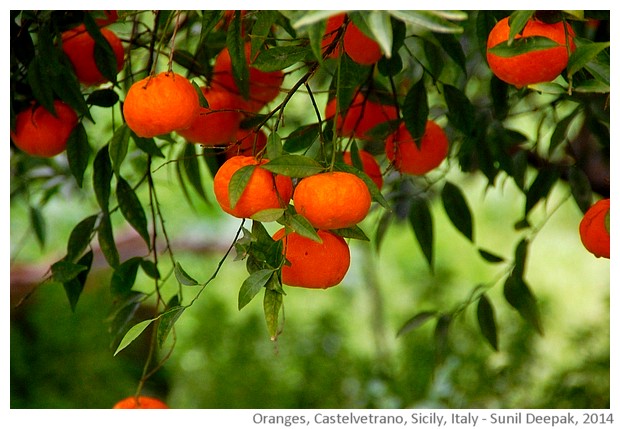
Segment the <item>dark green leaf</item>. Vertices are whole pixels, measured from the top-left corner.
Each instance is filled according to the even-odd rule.
[[[438,317],[434,332],[435,350],[435,359],[437,364],[443,363],[448,353],[449,344],[448,341],[449,328],[452,321],[451,315],[445,315],[445,314]]]
[[[579,45],[569,58],[568,64],[566,69],[569,77],[573,75],[586,66],[590,62],[594,60],[599,54],[601,52],[610,46],[610,42],[592,42]]]
[[[126,181],[126,180],[119,175],[117,179],[116,195],[120,210],[127,221],[140,235],[150,249],[150,235],[148,229],[148,225],[145,213],[140,201],[135,192]]]
[[[283,148],[287,153],[296,152],[304,150],[310,147],[315,142],[319,135],[320,131],[320,125],[316,123],[313,124],[301,126],[289,134],[285,141]]]
[[[161,316],[158,324],[157,331],[157,337],[159,348],[163,347],[164,343],[170,332],[173,329],[174,325],[183,313],[186,307],[184,307],[177,305],[171,305],[169,302],[168,308]],[[173,298],[177,301],[176,297]]]
[[[386,210],[381,217],[377,225],[374,242],[376,250],[379,251],[381,245],[386,234],[393,217],[393,212]]]
[[[282,155],[283,151],[282,142],[280,137],[277,132],[273,132],[268,135],[267,141],[267,147],[266,145],[267,153],[267,159],[274,159]]]
[[[94,20],[89,14],[84,14],[84,22],[86,29],[95,42],[94,53],[95,64],[103,76],[111,82],[116,83],[117,67],[117,62],[115,54],[110,44],[107,40],[101,33],[99,27]]]
[[[482,258],[491,263],[500,263],[504,261],[504,258],[495,254],[490,252],[483,249],[478,249],[478,251]]]
[[[89,251],[78,260],[77,265],[85,267],[77,276],[63,283],[63,286],[73,312],[74,312],[78,301],[84,288],[86,281],[92,265],[93,257],[93,252]]]
[[[278,12],[274,10],[260,10],[255,12],[255,18],[256,18],[252,27],[251,44],[251,57],[254,58],[266,41],[273,26],[278,21]]]
[[[235,11],[234,17],[229,25],[226,38],[226,46],[229,52],[231,60],[233,78],[240,93],[246,100],[249,96],[249,71],[248,62],[246,58],[244,38],[242,34],[242,26],[240,16],[240,11]]]
[[[144,332],[152,322],[157,319],[149,319],[138,323],[129,329],[121,341],[114,354],[115,357],[117,354],[128,346]]]
[[[444,96],[448,109],[448,119],[452,125],[467,135],[471,134],[472,132],[475,121],[475,110],[473,105],[464,93],[452,85],[444,84]]]
[[[350,173],[355,175],[362,179],[368,188],[371,195],[372,199],[376,201],[380,204],[385,208],[389,210],[390,206],[388,202],[382,194],[380,190],[371,178],[367,174],[360,170],[354,167],[344,163],[337,163],[333,166],[335,171],[342,171]]]
[[[493,75],[491,78],[490,84],[491,94],[495,116],[500,120],[505,118],[508,113],[509,108],[508,101],[508,91],[509,85],[505,82]]]
[[[51,113],[55,113],[53,102],[54,102],[54,93],[50,83],[49,75],[42,65],[45,61],[42,56],[36,56],[30,63],[27,74],[28,83],[32,91],[34,97],[45,109]]]
[[[109,154],[112,164],[112,168],[117,175],[120,174],[120,168],[122,163],[126,156],[128,149],[130,130],[126,123],[123,123],[114,133],[109,143]]]
[[[153,157],[165,158],[165,156],[160,149],[156,144],[154,138],[145,138],[137,136],[132,130],[131,137],[135,143],[137,147],[145,153]]]
[[[246,187],[249,182],[254,171],[258,167],[255,165],[246,165],[237,170],[232,176],[228,185],[229,197],[229,202],[231,209],[235,209],[234,208],[244,192]]]
[[[438,41],[440,46],[448,55],[461,69],[465,74],[467,73],[466,66],[466,57],[460,42],[460,39],[453,34],[445,33],[435,33],[434,36]]]
[[[364,232],[358,225],[354,225],[353,227],[331,230],[336,234],[342,237],[347,238],[355,239],[365,241],[371,241],[368,237]]]
[[[405,97],[402,108],[403,119],[406,127],[418,146],[421,144],[421,137],[424,135],[429,111],[427,94],[423,79],[420,79],[417,83],[412,86]]]
[[[541,36],[530,36],[526,37],[522,37],[514,40],[511,44],[507,41],[500,43],[487,50],[489,53],[501,57],[507,58],[531,52],[553,48],[557,47],[561,45],[551,39]]]
[[[284,69],[299,62],[314,60],[314,55],[310,46],[286,45],[288,46],[278,46],[267,49],[261,51],[252,64],[253,67],[264,72],[271,72]]]
[[[181,266],[179,262],[177,262],[175,266],[174,273],[176,278],[178,282],[182,284],[182,285],[191,286],[199,285],[199,283],[188,274],[187,273]]]
[[[187,177],[192,187],[205,202],[208,201],[203,185],[203,180],[201,176],[200,165],[198,161],[198,155],[196,151],[196,145],[188,142],[185,146],[182,161],[182,166]]]
[[[106,108],[114,106],[119,100],[119,96],[114,90],[110,89],[99,89],[101,90],[96,90],[89,94],[86,100],[87,104]]]
[[[80,122],[72,131],[67,142],[67,146],[66,151],[69,164],[72,173],[76,180],[79,187],[83,186],[82,185],[84,173],[88,165],[91,151],[88,140],[88,136],[82,123]]]
[[[514,40],[515,36],[521,33],[527,23],[533,15],[535,11],[531,10],[517,10],[512,13],[509,18],[509,26],[510,28],[508,41]]]
[[[274,273],[274,269],[262,269],[252,273],[243,283],[239,291],[238,298],[238,309],[240,310],[248,304],[268,282],[270,278]]]
[[[392,55],[390,58],[383,56],[377,64],[377,68],[380,73],[384,76],[395,76],[401,72],[403,68],[403,63],[402,58],[398,55]]]
[[[100,207],[104,213],[108,212],[110,192],[111,185],[110,184],[113,174],[112,167],[108,151],[110,145],[104,145],[98,152],[95,157],[93,164],[93,186],[96,198]]]
[[[31,225],[36,238],[41,248],[45,246],[46,237],[45,232],[45,220],[42,215],[41,210],[33,206],[29,206],[29,216]]]
[[[315,229],[306,218],[299,214],[293,214],[295,215],[285,217],[285,225],[301,236],[308,238],[319,243],[323,242],[320,237],[317,233]]]
[[[150,277],[154,279],[159,279],[162,277],[161,276],[158,269],[156,264],[152,261],[146,259],[142,259],[140,262],[141,267],[144,272]]]
[[[433,311],[425,311],[418,313],[405,322],[401,328],[397,331],[397,337],[412,331],[416,329],[422,325],[427,321],[432,318],[436,317],[437,312]]]
[[[283,155],[264,164],[261,167],[276,174],[281,174],[291,177],[304,178],[324,171],[324,167],[312,158],[300,155],[288,154],[290,155]]]
[[[355,62],[347,55],[342,55],[338,57],[339,59],[339,73],[336,74],[335,79],[337,92],[336,95],[338,112],[343,112],[347,110],[360,86],[367,78],[370,68],[359,64]]]
[[[325,36],[326,26],[326,20],[322,19],[317,22],[313,23],[307,27],[308,37],[310,42],[310,46],[315,57],[319,62],[322,62],[322,57],[323,51],[322,47],[323,41],[323,37]]]
[[[92,215],[79,222],[72,230],[68,240],[66,260],[72,262],[83,253],[86,248],[90,243],[95,225],[98,217],[97,215]]]
[[[497,330],[493,306],[486,296],[484,294],[480,296],[477,307],[477,319],[481,332],[490,345],[497,351],[498,349],[498,341]]]
[[[110,288],[111,294],[115,297],[126,295],[130,292],[134,285],[139,267],[142,261],[142,257],[133,257],[128,259],[116,267],[112,275],[110,283]]]
[[[447,181],[442,190],[441,195],[443,206],[449,218],[455,227],[466,237],[473,242],[473,225],[472,216],[468,205],[460,189],[455,185]]]
[[[147,298],[146,294],[140,292],[130,291],[126,295],[120,296],[115,300],[114,308],[112,313],[109,317],[109,331],[111,334],[113,339],[113,343],[117,343],[120,336],[126,333],[128,324],[132,321],[136,312],[141,305],[143,301]]]
[[[63,260],[61,260],[56,262],[51,266],[52,278],[55,282],[63,283],[67,282],[75,278],[81,272],[88,268],[86,266]]]
[[[580,112],[580,109],[574,109],[573,112],[561,120],[557,123],[552,135],[550,139],[549,148],[549,156],[553,155],[556,148],[561,144],[566,141],[571,123]]]
[[[102,252],[109,265],[114,268],[119,265],[119,254],[114,239],[112,226],[109,214],[104,212],[98,227],[98,241]]]
[[[581,211],[585,214],[592,204],[593,193],[589,179],[585,172],[577,166],[570,166],[568,174],[568,179],[572,194],[574,199]]]
[[[433,269],[433,224],[432,215],[427,201],[422,198],[413,198],[409,213],[409,220],[421,249],[431,269]]]
[[[559,177],[559,173],[557,169],[551,166],[552,167],[545,167],[540,169],[537,176],[532,183],[526,193],[525,216],[529,213],[532,208],[542,199],[546,198]]]
[[[507,279],[504,285],[504,295],[507,302],[518,311],[522,318],[533,326],[539,334],[543,335],[543,331],[538,308],[536,300],[530,289],[522,278],[511,274]]]
[[[512,275],[518,278],[522,278],[525,272],[525,266],[527,258],[529,242],[527,239],[522,239],[518,244],[515,249],[514,264]]]
[[[268,332],[272,341],[276,341],[279,331],[279,314],[283,300],[283,294],[270,288],[265,288],[265,293],[263,303],[264,316]]]

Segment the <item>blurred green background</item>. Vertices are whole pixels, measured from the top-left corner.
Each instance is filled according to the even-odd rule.
[[[435,223],[435,270],[431,273],[408,223],[392,224],[378,252],[369,242],[350,241],[353,257],[350,271],[342,284],[326,291],[286,288],[284,329],[276,343],[269,340],[263,315],[261,294],[241,311],[236,310],[238,289],[247,275],[243,261],[234,261],[234,251],[226,260],[214,281],[177,322],[174,334],[175,347],[169,360],[146,384],[142,392],[163,398],[174,408],[404,408],[408,407],[453,408],[607,408],[610,402],[609,260],[596,259],[583,249],[576,229],[582,214],[572,200],[564,200],[570,190],[560,185],[532,212],[532,224],[540,223],[555,211],[531,243],[525,277],[539,301],[545,336],[540,336],[504,301],[500,278],[506,266],[484,262],[474,246],[455,230],[437,199],[432,209]],[[61,257],[70,230],[77,222],[97,209],[87,196],[51,201],[44,209],[49,243],[41,250],[28,227],[28,210],[17,202],[11,203],[12,288],[10,353],[11,357],[11,408],[109,408],[120,398],[134,394],[149,347],[147,334],[114,357],[107,322],[111,309],[109,286],[111,271],[95,259],[95,267],[73,314],[60,284],[43,284],[18,306],[18,302],[34,285],[17,286],[19,277],[39,279],[50,264]],[[195,199],[195,209],[184,203],[175,181],[161,170],[162,183],[159,187],[162,209],[177,261],[199,282],[207,281],[232,241],[241,221],[224,214],[212,205]],[[487,190],[486,179],[450,171],[448,177],[460,185],[473,212],[476,244],[510,260],[521,235],[512,227],[519,219],[524,196],[508,181]],[[397,330],[412,316],[422,310],[448,311],[466,299],[477,284],[494,284],[488,295],[496,310],[500,352],[495,352],[482,337],[477,324],[474,304],[451,323],[448,357],[435,368],[433,321],[397,338]],[[118,226],[117,237],[128,236],[120,255],[146,254],[131,230]],[[382,210],[378,209],[360,226],[372,237]],[[152,281],[139,272],[137,286],[152,290]],[[161,256],[161,273],[171,269],[166,256]],[[196,289],[185,287],[185,298],[190,298]],[[138,313],[137,322],[152,315]]]

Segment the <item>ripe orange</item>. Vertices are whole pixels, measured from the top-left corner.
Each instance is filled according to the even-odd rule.
[[[589,208],[584,215],[580,223],[579,228],[580,237],[583,244],[586,249],[597,257],[610,258],[610,232],[607,225],[610,208],[610,199],[603,199],[598,201]]]
[[[382,58],[382,52],[380,46],[376,41],[365,35],[351,20],[348,24],[343,37],[343,49],[354,62],[364,65],[370,65],[374,64]],[[337,15],[332,16],[327,20],[325,34],[322,44],[323,50],[327,49],[336,37],[338,28],[343,24],[346,14],[342,13]],[[338,48],[335,48],[328,57],[331,58],[336,57],[339,53]]]
[[[346,112],[339,112],[336,125],[338,134],[341,136],[358,138],[363,139],[370,139],[370,131],[378,125],[397,118],[397,111],[394,105],[380,104],[369,99],[362,93],[358,92]],[[325,116],[327,119],[331,118],[335,115],[337,98],[333,98],[326,104]]]
[[[284,76],[281,70],[270,72],[264,72],[256,68],[249,66],[249,100],[247,100],[247,109],[252,112],[257,112],[264,106],[278,96],[283,82]],[[240,94],[233,77],[231,59],[228,49],[226,47],[217,55],[213,69],[213,78],[212,82],[213,86],[220,87],[237,94]],[[245,43],[245,50],[246,62],[250,65],[252,61],[250,57],[251,53],[251,43]]]
[[[282,283],[293,286],[316,289],[324,289],[338,285],[343,280],[350,266],[350,253],[348,245],[343,238],[328,231],[318,230],[317,233],[321,239],[322,244],[293,232],[286,235],[283,227],[274,234],[273,240],[283,240],[283,252],[290,265],[284,265],[282,269]]]
[[[435,122],[428,120],[426,126],[426,131],[421,140],[419,150],[414,139],[406,128],[402,122],[398,130],[387,138],[385,150],[387,158],[393,163],[395,169],[403,173],[415,175],[423,175],[439,166],[447,156],[449,147],[448,139],[443,130]]]
[[[62,49],[69,59],[73,66],[77,77],[79,81],[88,86],[99,85],[108,81],[99,70],[96,64],[94,55],[95,45],[95,41],[88,32],[84,24],[82,24],[70,30],[63,32],[61,36],[62,40]],[[124,64],[124,49],[121,41],[114,32],[106,28],[100,28],[101,33],[111,46],[115,56],[117,65],[116,70],[120,73]]]
[[[248,156],[252,156],[259,152],[267,146],[267,136],[263,130],[261,129],[257,132],[251,129],[238,129],[238,130],[234,139],[226,150],[226,157],[229,158],[239,155]]]
[[[181,130],[177,130],[177,133],[192,143],[199,143],[210,146],[224,144],[230,142],[236,134],[242,119],[242,113],[239,112],[243,104],[239,96],[225,90],[202,87],[201,90],[209,105],[207,108],[200,107],[199,114],[188,128]]]
[[[371,203],[371,195],[364,181],[352,173],[342,172],[326,172],[303,178],[296,186],[293,196],[294,205],[297,212],[305,217],[315,228],[327,230],[352,227],[363,220],[368,213]]]
[[[360,159],[362,163],[363,170],[377,186],[381,190],[383,183],[383,178],[381,170],[379,164],[373,155],[368,152],[364,150],[359,150],[358,152]],[[343,161],[349,165],[353,165],[352,157],[350,152],[343,152]]]
[[[116,403],[113,407],[113,409],[167,409],[169,408],[166,403],[156,398],[145,396],[132,396],[123,399]]]
[[[52,157],[64,151],[69,137],[78,122],[78,116],[70,106],[59,100],[55,100],[54,105],[56,116],[41,106],[36,107],[30,106],[16,115],[15,129],[10,131],[11,139],[18,148],[30,155],[42,157]]]
[[[182,76],[173,72],[163,72],[154,76],[150,76],[134,83],[130,88],[126,96],[123,108],[124,116],[128,126],[139,136],[148,138],[187,128],[191,125],[199,113],[200,106],[197,92],[189,80]]]
[[[563,22],[548,24],[531,18],[524,28],[521,34],[515,36],[516,39],[521,37],[542,36],[550,39],[560,44],[561,46],[530,52],[509,57],[500,57],[487,51],[487,61],[492,72],[500,79],[517,87],[521,87],[532,84],[553,81],[567,65],[569,56],[566,46],[566,36]],[[490,32],[487,41],[487,50],[509,39],[509,31],[508,16],[499,21]],[[574,32],[570,24],[565,24],[569,35],[569,44],[571,52],[575,51]]]
[[[290,200],[293,192],[291,177],[275,175],[259,166],[268,160],[258,160],[252,156],[234,156],[226,161],[218,170],[214,178],[214,189],[216,200],[224,211],[238,218],[249,218],[261,211],[271,209],[285,208]],[[252,164],[256,166],[241,196],[234,207],[231,207],[229,193],[229,183],[234,173],[241,168]]]

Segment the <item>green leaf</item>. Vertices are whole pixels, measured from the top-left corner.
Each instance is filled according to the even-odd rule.
[[[590,181],[586,173],[580,168],[573,164],[568,171],[568,180],[573,198],[584,215],[592,204],[593,194]]]
[[[344,238],[348,238],[355,239],[363,241],[370,241],[369,237],[365,233],[358,225],[354,225],[353,227],[336,229],[332,230],[331,231],[340,236]]]
[[[342,171],[350,173],[355,175],[364,181],[370,192],[372,199],[376,201],[385,208],[389,210],[391,209],[389,203],[382,194],[380,190],[371,178],[365,173],[357,168],[344,163],[339,162],[334,165],[334,171]]]
[[[116,194],[118,203],[122,214],[127,221],[139,234],[144,240],[150,250],[150,237],[146,215],[140,201],[135,192],[124,178],[119,175],[117,178]]]
[[[251,32],[251,57],[254,58],[266,41],[274,25],[278,22],[279,12],[274,10],[260,10],[255,12],[255,20]]]
[[[125,295],[119,297],[115,300],[113,310],[108,318],[109,324],[108,329],[112,337],[113,343],[114,344],[118,342],[120,336],[126,333],[128,325],[133,319],[134,315],[148,295],[140,292],[131,291]]]
[[[179,262],[175,263],[174,273],[177,281],[183,285],[188,286],[193,286],[200,284],[193,278],[184,270]]]
[[[397,337],[412,331],[423,325],[426,322],[431,319],[436,317],[437,313],[436,311],[424,311],[416,314],[404,323],[402,327],[397,331]]]
[[[268,159],[275,159],[283,154],[283,150],[281,138],[277,132],[273,132],[268,135],[266,150]]]
[[[226,46],[230,54],[233,78],[240,93],[247,100],[249,96],[249,70],[248,63],[246,59],[244,38],[242,34],[242,26],[240,16],[240,11],[235,11],[234,17],[229,25],[226,37]]]
[[[140,264],[141,267],[145,274],[154,279],[159,279],[162,277],[161,276],[158,269],[156,264],[152,261],[145,259],[141,259]]]
[[[507,279],[504,285],[504,295],[506,300],[512,307],[516,309],[523,319],[532,325],[540,335],[543,335],[543,331],[539,311],[536,300],[530,289],[522,278],[511,274]]]
[[[393,213],[390,209],[390,211],[385,210],[383,214],[379,220],[375,234],[375,238],[374,242],[376,251],[378,252],[382,243],[386,235],[388,229],[393,217]]]
[[[426,200],[422,198],[413,198],[409,214],[409,221],[412,227],[417,240],[431,270],[433,269],[433,222],[430,209]]]
[[[452,316],[444,314],[440,316],[437,320],[434,332],[435,352],[435,356],[436,364],[439,364],[443,363],[448,353],[448,346],[449,348],[448,337],[450,324],[452,321]]]
[[[89,94],[86,100],[87,104],[107,108],[114,106],[119,100],[119,96],[114,90],[110,89],[99,89],[101,90],[96,90]]]
[[[261,51],[253,62],[251,66],[264,72],[271,72],[285,69],[299,62],[309,61],[314,59],[314,55],[310,46],[288,45],[284,46],[278,46],[267,49]]]
[[[473,242],[473,224],[471,212],[467,203],[460,189],[455,185],[450,182],[446,181],[442,190],[441,195],[443,206],[449,218],[455,227],[467,238]]]
[[[311,176],[324,171],[324,167],[313,159],[306,156],[301,155],[287,154],[271,160],[265,164],[264,163],[261,167],[276,174],[280,174],[291,177],[301,178]]]
[[[137,136],[132,130],[131,137],[135,143],[137,147],[145,153],[153,157],[165,158],[165,156],[162,152],[160,148],[156,144],[154,138],[146,138]]]
[[[63,260],[61,260],[56,262],[51,266],[52,278],[55,282],[64,283],[74,279],[81,272],[87,269],[86,266]]]
[[[248,304],[267,283],[275,271],[272,269],[262,269],[252,273],[243,283],[239,291],[238,298],[238,310],[240,310]]]
[[[523,54],[541,50],[545,50],[557,47],[561,45],[551,39],[541,36],[529,36],[527,37],[523,37],[513,40],[513,42],[505,41],[498,44],[489,49],[488,52],[497,56],[507,58]]]
[[[475,109],[471,102],[464,93],[452,85],[444,84],[444,96],[448,109],[447,117],[450,123],[465,134],[469,135],[472,133],[475,121]]]
[[[520,241],[515,249],[514,262],[514,267],[511,275],[518,278],[522,278],[525,272],[525,266],[527,258],[529,241],[525,238]]]
[[[319,136],[320,130],[320,124],[314,122],[313,124],[301,126],[289,134],[286,138],[283,147],[284,151],[291,153],[292,152],[296,152],[304,150],[310,147],[316,140]]]
[[[581,109],[577,108],[567,116],[558,122],[554,130],[550,139],[549,148],[548,152],[550,157],[553,154],[556,148],[561,144],[567,140],[568,133],[570,126],[572,122],[575,118],[581,111]]]
[[[499,350],[498,345],[498,341],[497,330],[494,311],[492,304],[488,299],[485,294],[482,294],[478,300],[477,311],[477,319],[481,332],[490,345],[497,351]]]
[[[120,172],[120,167],[126,156],[128,149],[130,130],[126,123],[123,123],[114,133],[109,143],[109,154],[112,164],[113,171],[118,175]]]
[[[168,309],[161,314],[159,323],[157,329],[157,337],[159,348],[162,348],[171,330],[173,329],[174,325],[184,312],[186,308],[177,304],[178,300],[177,296],[175,295],[172,301],[176,304],[168,303]]]
[[[246,165],[237,170],[232,176],[228,185],[230,207],[234,210],[234,208],[241,197],[254,172],[256,165]]]
[[[122,263],[115,268],[110,281],[110,288],[111,294],[115,297],[123,296],[129,293],[134,286],[137,275],[138,269],[140,266],[142,259],[141,257],[132,257]]]
[[[415,140],[417,146],[421,145],[421,139],[425,132],[429,111],[427,94],[423,79],[420,79],[417,83],[412,86],[405,97],[402,107],[403,120],[408,131]]]
[[[43,248],[45,244],[46,239],[45,228],[45,220],[42,215],[41,210],[33,206],[29,206],[29,216],[31,225],[36,238],[39,243],[40,247]]]
[[[531,10],[517,10],[512,13],[509,18],[509,26],[510,28],[508,42],[512,42],[517,34],[520,34],[529,20],[534,14],[535,11]]]
[[[186,175],[193,189],[196,191],[203,201],[207,202],[208,200],[203,185],[203,181],[200,170],[200,165],[197,157],[199,156],[196,151],[196,145],[188,142],[185,146],[181,164]]]
[[[557,168],[551,166],[541,168],[538,172],[538,174],[528,189],[526,194],[525,217],[539,201],[547,197],[553,186],[559,178],[560,174]]]
[[[372,34],[373,38],[379,45],[382,51],[387,58],[391,58],[392,50],[393,36],[392,25],[390,15],[387,11],[377,10],[372,10],[365,16],[365,20]]]
[[[84,22],[86,29],[95,42],[94,53],[95,64],[102,75],[108,79],[111,83],[116,83],[117,67],[117,62],[115,54],[110,44],[107,40],[101,33],[99,27],[94,20],[89,14],[84,14]]]
[[[272,209],[267,209],[259,211],[250,216],[251,219],[261,222],[272,222],[277,220],[281,218],[285,211],[285,208],[270,208]]]
[[[347,55],[342,55],[338,57],[339,65],[339,69],[335,77],[336,95],[338,112],[343,112],[347,110],[360,86],[367,78],[371,68],[366,66],[361,65],[355,62]]]
[[[91,151],[88,141],[88,136],[82,123],[80,122],[72,131],[67,142],[67,146],[66,151],[70,169],[79,187],[83,186],[82,185],[84,173],[88,165]]]
[[[570,56],[566,70],[569,77],[573,75],[585,67],[588,63],[592,61],[604,50],[610,47],[610,42],[593,42],[589,43],[580,44]]]
[[[270,288],[265,288],[265,291],[263,303],[264,316],[268,332],[272,341],[276,341],[279,331],[279,314],[283,301],[283,294]]]
[[[482,258],[491,263],[499,263],[504,262],[504,258],[488,251],[483,249],[478,249],[478,251]]]
[[[121,341],[114,354],[114,357],[121,351],[131,344],[135,339],[137,339],[148,326],[158,318],[150,319],[140,322],[129,329]]]
[[[467,74],[466,65],[466,57],[459,39],[454,34],[446,33],[435,33],[434,36],[439,43],[439,45],[448,55],[460,68],[464,74]]]
[[[92,265],[93,257],[93,252],[89,251],[78,260],[77,265],[85,267],[85,268],[73,278],[63,283],[63,287],[67,296],[72,311],[75,312],[75,308],[83,290]]]
[[[298,30],[305,26],[315,24],[321,21],[327,20],[328,18],[341,12],[342,11],[336,10],[313,10],[309,11],[305,11],[291,20],[291,24],[293,28]]]
[[[104,212],[98,227],[98,241],[102,252],[106,260],[111,267],[116,267],[119,263],[119,255],[113,235],[113,231],[109,213]]]
[[[326,20],[322,19],[307,26],[308,37],[310,42],[310,47],[316,59],[320,62],[322,62],[323,48],[322,50],[323,39],[326,29]]]
[[[110,183],[113,176],[113,172],[108,150],[109,150],[109,145],[105,144],[98,152],[95,157],[93,164],[93,187],[97,201],[99,205],[104,213],[108,212],[110,193],[111,185]]]
[[[92,215],[79,222],[73,229],[70,234],[67,245],[67,252],[65,260],[72,262],[83,253],[91,241],[93,232],[98,216],[96,215]]]
[[[41,56],[35,56],[28,67],[27,76],[28,83],[32,91],[34,97],[45,109],[51,113],[55,113],[54,104],[54,94],[49,81],[49,74],[45,71],[43,66],[44,60]]]
[[[319,243],[323,243],[320,237],[317,233],[315,229],[306,218],[302,215],[298,214],[293,214],[295,215],[285,217],[284,225],[288,226],[291,230],[300,235],[307,238]]]
[[[400,11],[390,9],[389,13],[396,18],[402,21],[439,33],[454,33],[459,34],[463,32],[463,28],[459,25],[452,22],[449,20],[456,20],[458,21],[467,19],[467,13],[458,11],[443,11],[421,10],[416,11],[412,10]]]

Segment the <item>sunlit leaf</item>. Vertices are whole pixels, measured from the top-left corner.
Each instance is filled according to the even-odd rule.
[[[314,175],[323,171],[324,167],[312,158],[300,155],[289,154],[287,155],[283,155],[264,164],[261,167],[276,174],[280,174],[292,177],[302,178]]]
[[[451,11],[413,10],[400,11],[396,10],[390,10],[389,13],[396,18],[408,23],[436,32],[449,33],[462,33],[464,28],[459,25],[450,21],[452,20],[462,20],[467,19],[467,14],[463,12]]]
[[[247,165],[240,168],[232,175],[228,185],[229,203],[232,210],[235,207],[242,195],[246,187],[249,182],[254,171],[258,167],[255,165]]]
[[[184,270],[179,262],[177,262],[174,269],[174,273],[177,281],[183,285],[188,286],[194,286],[200,284],[193,278]]]
[[[114,354],[115,356],[121,351],[127,347],[143,333],[148,327],[152,323],[158,319],[149,319],[138,323],[131,328],[130,328],[121,341]]]
[[[266,287],[265,289],[263,304],[264,315],[269,335],[272,341],[276,341],[279,331],[279,315],[283,300],[283,295],[279,292]]]
[[[584,43],[579,45],[574,52],[570,55],[567,67],[566,69],[569,76],[573,75],[586,66],[590,62],[596,58],[601,52],[610,46],[610,42],[591,42],[589,43]]]
[[[274,273],[274,269],[262,269],[252,273],[249,277],[245,279],[239,291],[238,298],[238,309],[240,310],[248,304],[268,282],[270,278]]]

